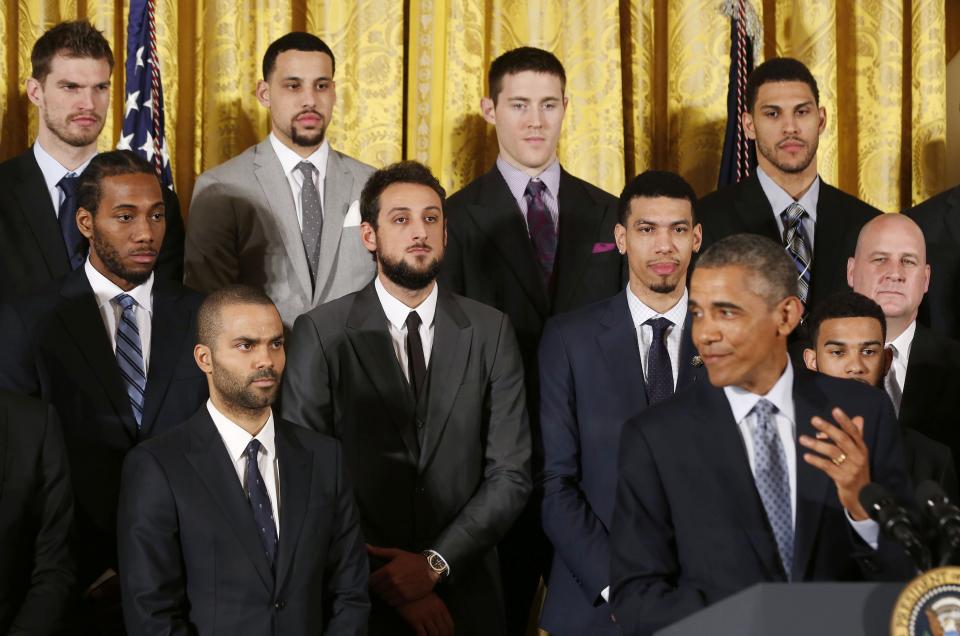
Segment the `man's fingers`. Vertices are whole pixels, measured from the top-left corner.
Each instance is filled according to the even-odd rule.
[[[367,548],[368,554],[381,558],[392,559],[400,553],[400,550],[393,548],[383,548],[367,544]]]
[[[839,467],[837,466],[831,461],[820,456],[810,453],[805,453],[802,458],[809,464],[817,468],[825,473],[835,482],[837,481],[839,474]]]
[[[848,439],[835,443],[816,439],[802,434],[799,439],[801,445],[824,456],[829,460],[833,460],[843,455],[850,456],[858,453],[856,446]]]

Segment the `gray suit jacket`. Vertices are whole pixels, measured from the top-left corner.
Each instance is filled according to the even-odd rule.
[[[312,285],[292,192],[277,156],[268,138],[234,158],[202,174],[196,183],[190,210],[185,252],[185,284],[206,294],[230,284],[241,283],[262,287],[276,304],[285,325],[290,328],[297,316],[320,304],[358,290],[371,281],[376,272],[373,258],[360,241],[359,224],[344,228],[344,220],[352,202],[358,200],[364,184],[374,169],[330,148],[324,187],[324,218],[317,283]]]

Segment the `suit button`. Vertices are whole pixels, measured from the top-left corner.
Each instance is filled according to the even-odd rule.
[[[422,495],[425,493],[425,489],[422,487],[418,487],[416,490],[416,491],[418,495]]]
[[[281,600],[279,600],[274,603],[274,607],[276,610],[280,610],[284,609],[285,605],[285,601]]]
[[[422,429],[424,426],[424,422],[421,420],[417,420],[416,423],[416,428],[418,429]]]

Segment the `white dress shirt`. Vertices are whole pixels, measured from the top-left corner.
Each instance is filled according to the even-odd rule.
[[[892,346],[894,352],[892,364],[891,368],[894,372],[901,394],[904,388],[907,376],[907,371],[912,344],[916,331],[916,321],[913,321],[898,337],[893,340],[886,343],[887,348]]]
[[[301,229],[303,225],[302,212],[301,192],[304,178],[303,173],[297,168],[298,164],[305,161],[311,163],[316,169],[314,176],[314,182],[318,189],[322,210],[325,217],[324,194],[324,188],[326,169],[329,152],[329,144],[325,139],[318,149],[307,158],[302,157],[285,145],[271,132],[269,138],[272,146],[278,158],[291,189],[295,205],[298,223]]]
[[[378,276],[375,280],[375,290],[388,321],[388,329],[398,361],[406,378],[409,382],[408,355],[406,348],[406,339],[407,331],[405,323],[410,312],[415,310],[419,315],[421,322],[419,329],[423,350],[425,366],[429,367],[434,331],[434,323],[438,294],[437,282],[433,282],[433,288],[425,300],[415,308],[411,308],[391,295],[382,284]]]
[[[808,239],[811,253],[814,249],[815,229],[820,188],[820,179],[818,175],[800,199],[796,200],[775,182],[758,165],[757,170],[757,176],[762,189],[772,208],[779,232],[780,237],[783,237],[784,227],[780,214],[795,202],[800,204],[808,214],[801,223]]]
[[[496,165],[507,185],[521,212],[525,225],[527,225],[527,213],[528,207],[525,195],[526,187],[532,179],[542,181],[546,187],[541,197],[551,216],[555,229],[558,228],[559,207],[558,196],[561,175],[560,162],[556,160],[533,179],[525,172],[515,167],[498,157]]]
[[[730,386],[724,387],[724,392],[744,442],[751,471],[756,479],[751,423],[751,419],[757,416],[751,412],[758,401],[764,398],[778,408],[774,416],[777,430],[786,458],[791,501],[791,511],[794,527],[796,526],[797,478],[796,423],[795,407],[792,393],[794,376],[791,362],[788,357],[786,368],[783,373],[767,394],[760,396],[738,387]],[[872,520],[854,521],[845,510],[848,521],[863,540],[874,549],[878,548],[879,525]]]
[[[212,401],[208,399],[206,407],[222,439],[242,487],[247,466],[245,451],[252,439],[257,439],[262,446],[258,454],[258,466],[271,504],[278,537],[280,532],[279,497],[279,462],[277,457],[275,439],[275,425],[272,410],[266,422],[256,436],[252,436],[240,426],[236,424],[214,406]]]
[[[656,312],[643,303],[632,291],[628,284],[626,292],[630,313],[637,332],[638,342],[644,376],[647,377],[649,353],[653,339],[653,327],[643,323],[652,318],[663,317],[673,322],[673,327],[668,328],[666,339],[666,345],[671,364],[674,387],[677,385],[680,362],[679,358],[682,341],[683,325],[686,318],[688,307],[688,293],[685,288],[682,298],[666,312],[662,314]]]
[[[33,146],[34,156],[40,168],[53,205],[54,216],[58,217],[60,206],[65,195],[58,186],[62,178],[69,174],[79,176],[86,168],[91,160],[97,153],[95,152],[74,170],[69,170],[61,164],[42,148],[38,139]]]
[[[155,279],[152,272],[146,281],[128,292],[124,291],[98,271],[91,263],[89,257],[84,265],[84,271],[93,291],[103,324],[109,338],[112,349],[116,352],[117,329],[122,311],[118,303],[111,302],[117,295],[126,293],[137,302],[133,308],[136,318],[141,344],[142,355],[145,367],[144,374],[148,374],[150,361],[152,328],[152,287]]]

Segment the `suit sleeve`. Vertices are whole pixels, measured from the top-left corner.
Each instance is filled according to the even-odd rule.
[[[237,220],[233,202],[222,183],[202,174],[196,183],[190,208],[190,219],[187,227],[184,257],[184,284],[200,292],[209,293],[231,284],[241,283],[240,260],[238,251]]]
[[[68,545],[73,519],[73,497],[64,446],[57,416],[51,406],[47,408],[42,450],[39,463],[40,489],[35,495],[40,521],[39,529],[34,544],[34,563],[30,587],[10,627],[9,636],[35,636],[55,633],[76,579],[75,567]]]
[[[655,460],[655,454],[641,430],[642,419],[633,419],[625,425],[621,440],[616,500],[610,534],[611,552],[611,600],[615,617],[625,636],[649,633],[707,606],[703,592],[679,578],[680,571],[669,505]]]
[[[192,629],[187,620],[187,602],[180,544],[178,516],[174,499],[166,474],[154,455],[142,447],[136,447],[126,457],[123,467],[118,513],[118,557],[124,619],[128,633],[143,636],[191,635]]]
[[[328,605],[324,613],[328,620],[323,633],[333,635],[366,635],[370,603],[367,590],[369,567],[352,488],[348,480],[340,445],[336,443],[336,461],[338,486],[338,504],[335,519],[336,525],[327,555],[324,598]]]
[[[609,585],[609,541],[607,529],[593,511],[579,485],[581,470],[580,460],[581,446],[576,407],[576,388],[563,334],[554,321],[549,321],[540,343],[540,422],[544,451],[542,522],[545,533],[579,584],[589,603],[598,604],[601,591]]]
[[[508,530],[525,505],[532,489],[530,466],[531,443],[528,419],[526,413],[522,363],[513,329],[504,315],[501,320],[494,357],[491,366],[487,403],[484,409],[487,414],[484,480],[456,517],[439,535],[433,548],[447,561],[454,577],[461,564],[488,551],[495,546]]]
[[[309,428],[337,438],[333,420],[333,406],[328,367],[317,327],[309,315],[301,315],[296,321],[286,347],[287,359],[280,406],[283,419],[304,427]]]
[[[34,348],[34,335],[15,304],[9,303],[0,303],[0,389],[5,389],[13,392],[40,397],[41,385]]]
[[[455,294],[466,295],[463,269],[464,265],[463,250],[461,242],[454,227],[448,222],[447,233],[447,241],[438,278],[441,287]]]
[[[184,245],[184,225],[178,197],[174,191],[163,187],[163,195],[165,206],[165,235],[158,258],[156,269],[158,277],[180,283],[183,279]]]

